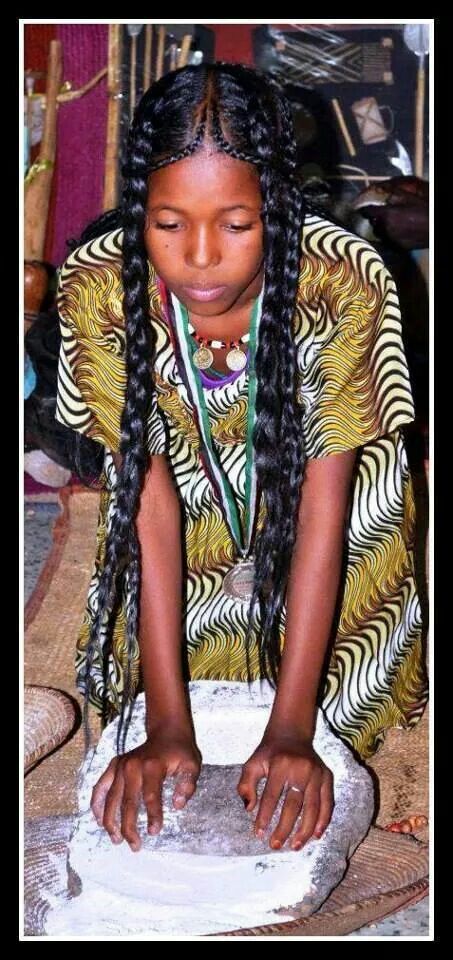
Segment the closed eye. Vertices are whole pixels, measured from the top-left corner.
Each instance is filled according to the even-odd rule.
[[[225,224],[224,227],[232,232],[243,232],[252,229],[253,224],[240,225],[236,224]],[[162,223],[156,222],[154,225],[157,229],[173,231],[177,229],[181,225],[178,223]]]

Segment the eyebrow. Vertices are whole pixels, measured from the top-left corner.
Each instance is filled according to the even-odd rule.
[[[180,213],[185,213],[184,209],[174,206],[170,204],[161,204],[149,208],[149,212],[156,212],[160,210],[166,209],[174,211]],[[244,204],[235,204],[220,208],[220,212],[228,212],[237,209],[241,209],[253,212],[255,208]]]

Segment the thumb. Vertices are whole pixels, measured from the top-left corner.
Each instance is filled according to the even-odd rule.
[[[254,811],[257,800],[257,787],[259,782],[265,774],[263,770],[262,764],[257,761],[250,760],[242,767],[242,774],[237,786],[237,792],[242,799],[247,813]]]
[[[178,772],[175,779],[175,787],[173,795],[173,805],[179,809],[185,806],[185,805],[195,792],[198,778],[198,772],[193,769],[185,768]]]
[[[104,773],[97,782],[92,792],[90,806],[94,816],[100,826],[102,825],[105,803],[107,795],[114,780],[118,764],[118,757],[114,757],[109,764]]]

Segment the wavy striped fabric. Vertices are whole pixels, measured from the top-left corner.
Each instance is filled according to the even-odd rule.
[[[399,304],[394,281],[376,250],[362,239],[318,216],[307,217],[302,236],[298,297],[294,317],[294,335],[298,348],[298,395],[302,405],[307,456],[317,458],[358,447],[345,549],[344,577],[339,597],[339,613],[329,666],[319,700],[334,729],[364,758],[373,755],[389,726],[412,727],[422,715],[428,694],[422,651],[420,606],[415,584],[413,554],[415,511],[402,428],[415,415],[402,339]],[[216,498],[200,464],[199,441],[190,401],[177,368],[154,269],[150,264],[150,320],[158,337],[154,375],[158,394],[148,420],[148,444],[151,454],[167,452],[184,507],[186,563],[184,621],[187,657],[191,679],[246,680],[244,640],[248,604],[231,599],[222,592],[222,579],[234,561],[234,550]],[[125,381],[121,269],[122,231],[114,231],[73,251],[60,270],[58,297],[62,342],[59,367],[57,420],[105,445],[104,489],[101,497],[95,562],[84,619],[76,647],[76,669],[81,690],[90,625],[96,608],[98,584],[104,557],[106,535],[115,507],[116,471],[111,453],[118,450]],[[231,383],[204,389],[215,448],[235,492],[242,520],[244,511],[247,374],[246,369]],[[125,615],[128,599],[127,574],[110,630],[107,672],[98,658],[94,665],[92,703],[111,717],[119,710],[126,658]],[[134,689],[140,689],[139,651],[136,647],[133,666]],[[255,677],[259,676],[256,649],[251,657]],[[284,643],[285,610],[280,626]],[[258,529],[265,518],[260,507]]]

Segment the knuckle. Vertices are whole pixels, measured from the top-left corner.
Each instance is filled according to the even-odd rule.
[[[129,774],[134,773],[138,770],[139,765],[138,761],[133,757],[129,756],[121,760],[121,766],[124,774],[128,775]]]
[[[159,763],[158,758],[151,756],[149,756],[144,759],[143,764],[144,768],[148,771],[150,770],[153,771],[158,767]]]
[[[313,834],[313,829],[310,827],[303,827],[298,829],[294,838],[299,842],[305,843]]]
[[[143,798],[145,805],[151,805],[155,803],[158,799],[158,793],[154,790],[146,790],[143,794]]]
[[[313,758],[309,757],[301,757],[298,761],[298,766],[300,771],[304,773],[305,775],[312,776],[313,773],[319,771],[319,766]]]
[[[317,828],[318,832],[323,832],[327,827],[330,821],[331,820],[326,819],[322,819],[324,820],[319,821]]]
[[[242,768],[243,772],[243,776],[248,776],[253,775],[256,770],[261,767],[260,760],[256,757],[252,756],[244,763]]]
[[[195,791],[196,785],[192,782],[183,782],[178,785],[177,789],[179,793],[187,797],[191,796]]]
[[[198,778],[199,771],[197,765],[193,763],[185,763],[181,768],[180,776],[188,782],[192,782]]]
[[[278,753],[271,757],[269,766],[271,771],[279,770],[283,769],[287,767],[289,761],[289,757],[283,753]]]
[[[125,840],[130,843],[134,842],[136,839],[136,834],[134,830],[127,826],[122,827],[122,834]]]

